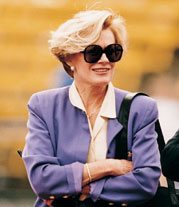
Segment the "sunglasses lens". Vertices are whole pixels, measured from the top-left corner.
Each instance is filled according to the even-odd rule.
[[[121,59],[123,50],[121,45],[117,44],[112,44],[108,46],[105,48],[105,51],[106,55],[110,62],[116,62],[120,60]]]
[[[84,57],[86,62],[90,63],[94,63],[98,61],[101,57],[102,53],[103,52],[101,47],[97,45],[91,45],[87,47],[84,52]]]

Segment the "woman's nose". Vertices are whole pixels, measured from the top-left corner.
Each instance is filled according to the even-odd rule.
[[[97,62],[109,62],[109,61],[105,53],[103,53],[99,61]]]

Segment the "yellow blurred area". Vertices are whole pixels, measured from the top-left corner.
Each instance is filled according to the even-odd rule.
[[[25,141],[27,113],[27,104],[28,100],[33,93],[41,90],[45,90],[51,87],[50,82],[53,82],[52,73],[60,64],[57,59],[50,54],[48,41],[51,30],[56,30],[61,23],[70,18],[78,11],[88,9],[111,9],[124,17],[128,33],[128,53],[117,65],[114,80],[114,85],[125,90],[138,91],[141,83],[142,76],[147,73],[160,73],[167,70],[172,64],[174,50],[179,47],[179,0],[132,0],[104,0],[102,1],[82,0],[2,0],[0,2],[0,132],[0,167],[7,176],[12,177],[25,177],[26,175],[23,165],[16,152],[18,148],[22,149]],[[0,172],[0,177],[5,175]]]

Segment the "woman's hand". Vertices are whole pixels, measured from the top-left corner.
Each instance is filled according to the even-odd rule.
[[[79,199],[81,201],[85,200],[86,198],[90,193],[90,186],[88,185],[84,186],[82,188],[81,194],[82,193]]]
[[[90,192],[90,186],[88,185],[84,186],[83,185],[81,193],[84,194],[88,195]]]
[[[132,171],[133,170],[133,166],[132,161],[115,159],[103,159],[105,160],[100,160],[95,162],[89,163],[88,164],[88,170],[86,165],[84,165],[83,177],[82,186],[82,187],[87,185],[90,181],[94,181],[104,177],[107,176],[119,176],[124,175]]]
[[[133,165],[132,161],[130,161],[123,159],[108,159],[108,166],[110,167],[111,171],[110,170],[110,175],[117,176],[124,175],[132,171],[133,169]]]

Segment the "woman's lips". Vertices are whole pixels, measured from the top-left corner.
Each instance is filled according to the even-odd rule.
[[[110,70],[109,68],[93,68],[92,70],[95,72],[100,72],[98,73],[102,72],[106,72]]]

